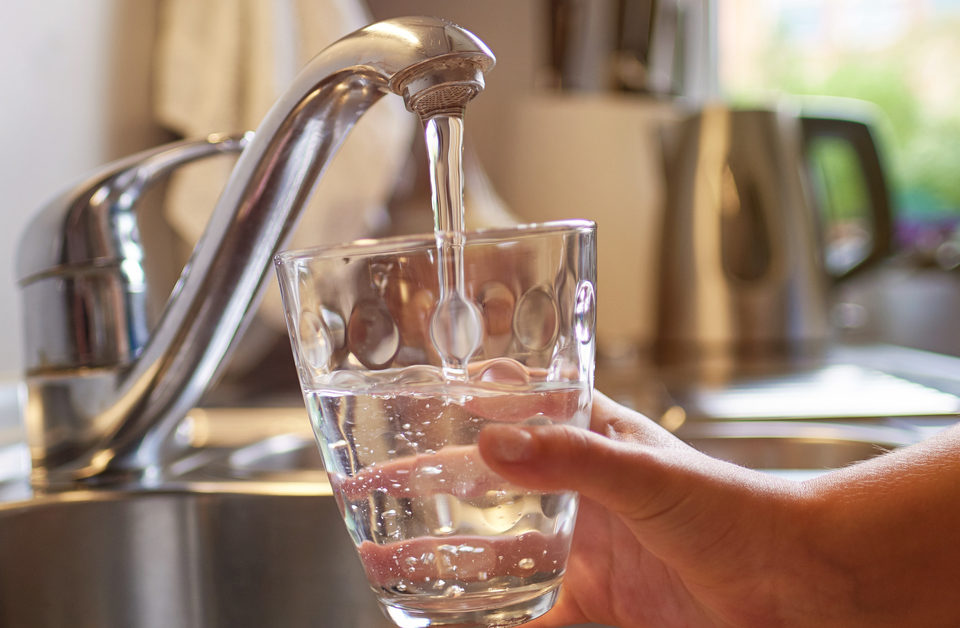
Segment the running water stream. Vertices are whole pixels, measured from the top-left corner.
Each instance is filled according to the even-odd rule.
[[[441,359],[444,373],[449,379],[466,381],[468,361],[482,342],[483,322],[479,309],[465,293],[463,249],[465,241],[462,156],[464,123],[462,114],[443,113],[424,119],[425,138],[429,163],[435,233],[437,238],[438,260],[439,300],[430,323],[431,339]]]
[[[441,367],[423,364],[393,368],[336,371],[304,388],[306,404],[347,528],[358,549],[367,576],[387,614],[399,625],[407,628],[445,625],[512,626],[543,613],[553,602],[565,567],[577,505],[575,492],[534,492],[507,483],[484,464],[476,446],[476,435],[490,423],[562,423],[585,427],[589,420],[589,405],[580,382],[549,381],[546,370],[534,375],[522,364],[503,354],[474,361],[474,377],[468,377],[468,365],[484,338],[483,314],[466,291],[464,253],[466,244],[462,179],[463,113],[442,113],[424,119],[434,211],[439,295],[430,323],[430,337],[441,359]]]

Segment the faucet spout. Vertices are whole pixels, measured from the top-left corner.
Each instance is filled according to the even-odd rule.
[[[494,65],[494,55],[476,36],[449,22],[435,18],[411,17],[378,22],[344,37],[314,57],[268,113],[239,158],[211,218],[162,315],[137,356],[120,364],[88,366],[81,364],[28,372],[28,422],[34,466],[42,475],[34,481],[47,485],[143,479],[161,468],[173,429],[196,403],[215,376],[236,336],[241,332],[257,300],[274,255],[289,236],[318,178],[356,121],[387,92],[403,96],[408,108],[422,117],[460,108],[483,88],[483,73]]]

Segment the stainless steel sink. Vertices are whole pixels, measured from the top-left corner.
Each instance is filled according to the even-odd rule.
[[[185,456],[173,465],[174,477],[159,490],[74,490],[0,504],[0,627],[169,628],[334,626],[340,628],[376,628],[393,626],[382,615],[362,573],[362,567],[341,520],[302,407],[194,412],[182,431],[190,445]],[[822,469],[842,466],[917,440],[910,430],[889,426],[788,421],[687,421],[677,434],[705,453],[750,467],[764,469]]]
[[[822,471],[846,466],[916,442],[920,438],[916,432],[908,428],[891,425],[794,421],[696,421],[686,423],[677,430],[677,435],[694,447],[713,457],[754,469]]]
[[[285,461],[285,467],[264,467],[265,456],[293,438],[299,446],[312,443],[303,407],[293,408],[209,410],[193,411],[180,430],[189,447],[171,469],[173,477],[160,488],[145,490],[79,490],[32,495],[21,470],[19,481],[0,474],[0,626],[15,628],[114,628],[309,627],[386,628],[393,626],[378,609],[321,467]]]
[[[32,496],[25,483],[8,481],[24,475],[26,450],[22,442],[11,442],[0,454],[0,620],[2,627],[154,628],[287,627],[387,628],[392,625],[381,615],[331,495],[303,406],[276,408],[212,409],[193,411],[176,433],[185,453],[169,468],[169,482],[147,490],[80,490]],[[710,455],[755,469],[813,474],[844,466],[920,440],[931,426],[909,425],[909,420],[881,421],[862,418],[842,420],[703,420],[688,416],[675,423],[678,436]]]
[[[81,490],[32,495],[23,478],[18,486],[0,481],[0,513],[0,626],[39,628],[209,628],[280,627],[390,628],[394,625],[381,614],[340,516],[302,408],[253,408],[249,409],[194,411],[181,430],[191,447],[171,468],[173,476],[160,487],[147,490]]]
[[[327,486],[316,484],[312,494],[197,492],[195,487],[188,491],[158,492],[76,492],[36,498],[24,504],[0,504],[0,626],[20,627],[135,628],[285,627],[322,626],[368,628],[392,626],[379,611]]]
[[[765,470],[806,470],[812,472],[840,468],[916,442],[919,437],[911,430],[893,426],[787,421],[689,422],[677,431],[677,436],[710,456],[750,468]],[[282,474],[302,473],[321,468],[322,462],[312,439],[292,434],[235,452],[225,462],[224,471],[237,477]]]
[[[904,421],[899,424],[858,421],[752,420],[687,420],[676,431],[676,435],[698,449],[714,457],[754,469],[771,469],[824,470],[843,467],[916,442],[922,437]],[[267,419],[271,424],[288,426],[286,432],[233,450],[205,466],[221,477],[267,479],[323,479],[321,459],[303,411],[286,409],[262,409],[251,413],[248,420]],[[209,410],[201,419],[200,431],[206,445],[239,433],[235,430],[220,435],[223,417]]]

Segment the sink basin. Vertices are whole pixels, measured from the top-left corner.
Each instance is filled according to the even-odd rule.
[[[182,431],[187,453],[170,466],[171,479],[159,490],[81,490],[33,496],[25,484],[0,481],[0,626],[40,628],[249,628],[278,627],[393,628],[380,611],[337,508],[303,408],[210,409],[192,412]]]
[[[360,562],[344,527],[327,484],[306,484],[245,482],[256,492],[202,492],[207,486],[186,487],[181,491],[134,492],[80,491],[0,505],[0,626],[40,628],[308,628],[394,628],[381,612],[363,574]]]
[[[290,626],[326,626],[372,628],[392,626],[378,609],[328,487],[316,484],[314,494],[201,493],[193,491],[151,492],[79,492],[36,498],[26,503],[0,505],[0,626],[103,628],[184,628]]]
[[[708,455],[753,469],[776,470],[801,470],[820,471],[843,467],[916,442],[919,438],[913,430],[896,426],[852,423],[826,423],[799,421],[697,421],[686,423],[676,432],[677,436]]]
[[[177,628],[335,626],[339,628],[387,628],[393,625],[379,611],[338,511],[302,408],[196,412],[184,431],[189,453],[170,467],[176,478],[159,491],[79,490],[0,503],[0,626],[107,628]],[[845,465],[918,440],[909,430],[884,425],[817,423],[802,421],[687,421],[677,435],[710,455],[757,469],[826,469]]]
[[[676,432],[677,436],[708,455],[750,468],[777,470],[789,469],[819,471],[843,467],[916,442],[921,439],[919,434],[907,426],[860,422],[822,422],[791,420],[740,420],[730,421],[692,420],[684,423]],[[322,462],[311,432],[308,427],[297,432],[278,435],[235,450],[214,465],[218,474],[239,478],[295,479],[298,474],[316,473],[322,480]]]

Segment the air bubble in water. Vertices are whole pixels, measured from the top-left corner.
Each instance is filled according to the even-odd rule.
[[[445,597],[452,597],[454,598],[459,597],[465,592],[464,588],[458,585],[451,585],[444,590],[443,595]]]
[[[452,497],[446,494],[438,494],[433,496],[433,501],[435,506],[434,513],[436,518],[430,525],[431,531],[434,535],[441,536],[446,536],[451,534],[455,531],[456,527],[455,517],[457,516],[457,507]]]
[[[508,496],[501,491],[494,491],[496,506],[482,509],[482,516],[487,526],[495,533],[502,533],[510,529],[520,521],[525,511],[525,498],[519,495]]]
[[[419,473],[424,476],[434,476],[442,474],[442,467],[439,465],[425,465],[420,467],[419,468]]]
[[[401,533],[399,516],[395,509],[390,509],[382,512],[381,515],[381,522],[384,535],[392,538],[399,537]]]

